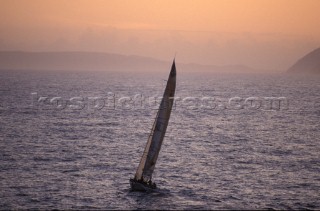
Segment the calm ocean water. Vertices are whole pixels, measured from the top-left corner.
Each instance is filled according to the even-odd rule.
[[[128,179],[134,176],[156,113],[157,104],[153,97],[161,97],[168,74],[73,73],[5,72],[0,73],[0,209],[201,209],[320,209],[320,77],[281,75],[248,75],[180,73],[178,66],[176,104],[171,116],[165,140],[160,153],[154,176],[159,190],[152,193],[130,192]],[[270,103],[271,98],[281,100]]]

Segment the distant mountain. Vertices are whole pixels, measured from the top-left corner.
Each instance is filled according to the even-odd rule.
[[[320,74],[320,48],[317,48],[300,59],[291,67],[288,70],[289,73],[307,73]]]
[[[31,52],[9,51],[0,51],[0,70],[36,70],[41,71],[56,70],[79,71],[132,71],[141,72],[166,71],[171,64],[172,61],[163,61],[152,58],[132,55],[125,55],[94,52]],[[177,65],[181,71],[190,72],[262,72],[259,70],[241,65],[232,65],[222,66],[193,64],[177,63]]]

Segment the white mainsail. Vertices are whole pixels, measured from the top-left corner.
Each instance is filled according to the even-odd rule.
[[[141,180],[148,181],[152,179],[152,174],[154,170],[155,166],[164,137],[169,120],[173,104],[176,84],[176,74],[175,59],[173,62],[170,73],[165,90],[160,106],[158,111],[150,134],[144,151],[137,170],[135,176],[135,180]]]

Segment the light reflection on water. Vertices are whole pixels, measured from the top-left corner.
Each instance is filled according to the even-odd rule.
[[[133,96],[138,93],[147,96],[161,96],[164,88],[162,81],[167,75],[130,75],[101,73],[51,74],[2,73],[0,89],[1,102],[0,135],[0,206],[4,209],[32,208],[39,209],[194,209],[255,209],[259,208],[282,209],[320,209],[319,199],[320,173],[319,123],[320,109],[316,106],[320,101],[318,78],[281,75],[238,75],[234,76],[226,74],[190,75],[178,72],[177,96],[207,96],[228,98],[237,96],[245,98],[250,97],[286,97],[289,101],[289,108],[285,110],[186,109],[178,106],[172,113],[165,140],[160,153],[154,176],[155,181],[160,189],[153,193],[138,193],[129,191],[129,178],[133,176],[143,151],[156,111],[151,109],[116,110],[102,109],[65,110],[47,109],[31,106],[31,93],[37,92],[39,96],[60,96],[66,99],[77,96],[87,97],[98,96],[106,96],[106,92],[112,92],[119,96]]]

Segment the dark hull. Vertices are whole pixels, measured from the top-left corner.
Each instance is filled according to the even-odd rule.
[[[141,192],[151,191],[156,189],[156,186],[154,185],[150,185],[146,183],[137,181],[133,179],[130,179],[130,184],[132,192],[133,191],[143,191]]]

